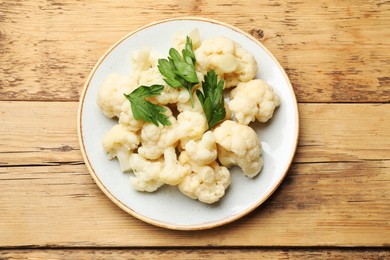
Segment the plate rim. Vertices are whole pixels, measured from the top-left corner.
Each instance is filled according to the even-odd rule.
[[[239,219],[253,211],[266,201],[275,191],[280,185],[285,178],[290,168],[297,149],[299,134],[299,124],[300,126],[298,105],[295,93],[289,78],[284,69],[270,51],[257,39],[248,33],[230,24],[218,20],[201,17],[187,16],[165,19],[152,22],[137,28],[128,33],[113,44],[110,47],[97,61],[88,76],[81,92],[79,100],[79,104],[77,118],[77,131],[80,148],[85,165],[94,181],[100,189],[113,203],[126,212],[136,218],[142,221],[159,227],[176,230],[201,230],[213,228],[227,224]],[[289,161],[278,180],[270,190],[259,200],[250,207],[239,213],[225,217],[217,221],[207,222],[201,224],[191,225],[179,225],[171,224],[157,220],[153,218],[142,215],[123,203],[112,194],[102,182],[97,175],[87,154],[82,133],[82,115],[85,97],[95,72],[108,55],[120,44],[128,38],[140,31],[159,24],[180,20],[208,22],[226,27],[233,30],[250,39],[265,51],[275,63],[281,72],[287,84],[293,99],[293,104],[295,112],[295,122],[296,122],[293,148],[289,157]]]

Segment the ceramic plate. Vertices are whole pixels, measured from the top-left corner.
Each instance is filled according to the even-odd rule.
[[[149,223],[162,227],[173,229],[190,230],[205,229],[229,223],[247,214],[259,206],[272,194],[282,181],[290,166],[296,149],[298,136],[298,112],[296,99],[287,75],[277,61],[267,49],[253,37],[234,27],[221,22],[206,19],[192,18],[180,18],[161,21],[150,24],[130,33],[113,45],[103,56],[94,67],[85,85],[81,96],[78,123],[79,136],[82,153],[86,164],[93,178],[102,191],[118,206],[135,217]],[[246,178],[238,167],[231,168],[232,184],[227,190],[226,195],[217,203],[209,205],[191,199],[183,194],[175,187],[166,185],[153,193],[136,192],[130,185],[129,179],[130,173],[124,174],[119,169],[119,163],[115,160],[109,161],[102,147],[101,142],[103,135],[118,121],[104,117],[96,104],[98,90],[103,80],[111,73],[118,73],[125,74],[131,72],[130,54],[134,51],[146,46],[167,56],[169,48],[173,46],[173,36],[178,30],[187,33],[195,28],[199,28],[201,40],[218,36],[224,36],[237,42],[248,51],[253,54],[258,64],[259,69],[256,78],[262,79],[274,88],[281,98],[281,105],[276,111],[271,121],[264,125],[257,124],[255,128],[260,137],[263,149],[264,167],[259,175],[253,179]]]

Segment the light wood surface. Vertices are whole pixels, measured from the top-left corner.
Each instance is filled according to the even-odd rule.
[[[0,250],[0,259],[75,259],[139,258],[232,259],[324,259],[385,259],[390,257],[390,1],[291,1],[250,1],[180,1],[174,0],[148,1],[78,1],[74,0],[52,1],[0,1]],[[155,20],[189,15],[217,19],[234,25],[258,38],[276,57],[289,75],[299,103],[300,121],[300,137],[296,156],[287,177],[271,198],[249,215],[229,225],[205,231],[189,232],[166,230],[143,223],[119,209],[100,191],[88,173],[81,156],[77,138],[76,121],[79,96],[88,74],[99,57],[116,41],[132,30]]]
[[[387,1],[348,0],[344,1],[329,0],[320,2],[314,1],[274,1],[270,0],[258,2],[252,0],[232,1],[179,1],[175,0],[155,1],[150,0],[116,1],[78,1],[74,0],[56,1],[32,0],[28,1],[3,1],[0,6],[1,20],[1,40],[2,44],[1,71],[5,76],[0,78],[2,89],[1,100],[68,100],[77,101],[86,77],[98,58],[117,40],[138,27],[157,20],[174,17],[191,15],[222,20],[258,37],[275,56],[288,73],[300,102],[387,102],[390,98],[388,70],[389,72],[390,12]]]
[[[368,259],[387,259],[390,255],[388,251],[377,249],[365,250],[339,250],[335,249],[331,250],[288,250],[268,249],[264,250],[248,249],[243,250],[231,249],[226,250],[218,249],[205,249],[183,250],[178,249],[174,250],[137,249],[95,250],[88,249],[86,250],[62,250],[64,249],[52,250],[6,250],[0,253],[0,257],[11,260],[24,258],[35,259],[49,259],[53,260],[60,259],[93,259],[97,260],[104,259],[115,259],[119,260],[124,259],[178,259],[192,260],[205,259],[209,259],[212,255],[212,259],[221,260],[231,259],[234,260],[259,259],[264,259],[268,260],[273,259],[332,259],[336,260],[353,259],[361,259],[362,256]]]

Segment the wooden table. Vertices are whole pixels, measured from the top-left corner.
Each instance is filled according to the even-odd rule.
[[[177,0],[89,1],[67,0],[59,1],[27,0],[23,1],[0,1],[0,248],[0,258],[107,258],[154,257],[199,259],[290,258],[390,258],[390,1],[347,0],[343,1],[248,1],[181,1]],[[191,232],[166,230],[143,223],[118,208],[101,192],[87,171],[82,159],[77,138],[76,123],[79,96],[86,78],[97,60],[114,42],[129,32],[152,21],[184,15],[199,16],[225,21],[257,37],[276,57],[289,75],[298,99],[301,124],[299,144],[294,162],[286,178],[270,199],[249,215],[231,224],[210,230]]]

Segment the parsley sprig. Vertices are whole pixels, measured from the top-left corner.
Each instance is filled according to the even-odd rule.
[[[169,55],[168,59],[158,59],[158,68],[160,72],[164,77],[164,81],[170,86],[174,88],[178,88],[183,87],[188,91],[190,96],[192,107],[194,106],[194,102],[192,92],[193,86],[199,83],[196,72],[195,67],[196,60],[193,48],[191,39],[187,35],[185,47],[182,51],[182,57],[176,49],[172,48],[169,51]]]
[[[209,130],[225,118],[226,112],[224,105],[223,91],[224,81],[223,79],[218,82],[217,80],[217,76],[214,70],[210,70],[204,78],[204,82],[202,82],[202,86],[203,92],[197,89],[196,93],[201,104],[206,117],[208,122]]]
[[[165,86],[161,85],[153,85],[149,87],[147,86],[141,86],[136,89],[130,94],[124,94],[127,99],[129,100],[134,118],[137,120],[141,119],[147,122],[151,122],[157,126],[161,123],[163,125],[172,125],[167,115],[163,114],[166,110],[166,108],[156,105],[144,99],[150,97],[159,96]]]

